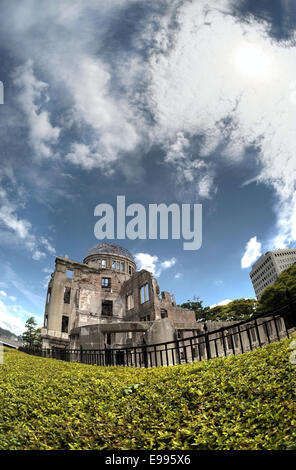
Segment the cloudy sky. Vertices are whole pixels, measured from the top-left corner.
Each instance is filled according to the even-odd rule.
[[[1,165],[0,172],[0,326],[21,334],[26,319],[32,314],[42,324],[47,281],[54,268],[55,256],[69,255],[70,259],[81,261],[97,240],[94,235],[94,207],[101,202],[116,205],[116,195],[125,195],[127,203],[203,204],[203,245],[196,251],[184,251],[182,240],[120,240],[135,256],[139,267],[149,269],[157,276],[161,289],[175,293],[177,304],[199,295],[206,306],[241,297],[255,297],[249,277],[250,266],[260,255],[270,249],[295,246],[296,234],[295,156],[296,128],[296,5],[292,0],[98,0],[1,0],[0,79],[4,85],[4,104],[0,106]]]

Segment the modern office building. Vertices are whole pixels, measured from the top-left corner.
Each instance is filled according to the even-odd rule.
[[[285,248],[273,251],[269,251],[263,255],[253,264],[250,276],[254,289],[257,298],[259,298],[263,292],[265,288],[273,284],[278,276],[285,270],[289,268],[292,264],[296,263],[296,249]]]

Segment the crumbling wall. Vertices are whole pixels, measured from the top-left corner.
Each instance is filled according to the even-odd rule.
[[[157,296],[153,283],[153,278],[151,273],[145,270],[140,270],[142,271],[137,272],[127,281],[123,285],[121,290],[121,294],[122,298],[126,299],[127,295],[132,295],[134,304],[133,308],[126,310],[126,314],[125,319],[131,321],[153,321],[155,318],[155,300]],[[146,302],[141,302],[141,287],[147,284],[148,285],[149,293],[149,298]]]
[[[50,344],[52,338],[56,340],[58,336],[61,345],[70,343],[68,335],[73,328],[106,324],[116,324],[126,321],[133,321],[146,323],[166,319],[174,323],[178,322],[195,323],[195,317],[194,312],[183,309],[177,306],[169,293],[160,291],[157,281],[149,271],[142,270],[129,277],[126,272],[120,272],[111,269],[113,255],[104,269],[94,262],[87,264],[72,261],[67,258],[56,258],[56,268],[50,281],[45,311],[46,333],[43,331],[44,344]],[[135,346],[141,343],[144,335],[132,329],[128,332],[122,333],[118,332],[112,336],[111,345],[130,345]],[[132,305],[130,305],[131,297],[127,303],[128,295],[132,295]],[[94,343],[95,339],[89,342]]]

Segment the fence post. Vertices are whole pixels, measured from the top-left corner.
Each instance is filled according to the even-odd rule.
[[[178,362],[178,364],[181,364],[180,349],[179,343],[180,341],[178,338],[176,342],[176,347]]]
[[[157,349],[155,345],[154,346],[154,353],[155,361],[155,365],[158,366],[157,355]]]
[[[211,359],[211,351],[210,347],[209,338],[208,328],[205,321],[203,326],[205,333],[204,338],[205,336],[205,342],[207,355],[207,359]]]
[[[147,352],[147,348],[146,343],[143,347],[143,356],[144,364],[145,368],[148,368],[148,361]]]
[[[166,364],[168,367],[169,363],[168,350],[167,343],[165,343],[165,347],[166,359]]]
[[[216,356],[214,357],[219,357],[218,349],[217,344],[217,340],[218,339],[214,338],[214,343]]]
[[[81,344],[80,346],[80,361],[82,364],[83,356],[83,348]]]

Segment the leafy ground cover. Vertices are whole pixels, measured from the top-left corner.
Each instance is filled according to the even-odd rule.
[[[103,368],[36,357],[6,348],[4,355],[4,364],[0,365],[0,449],[66,450],[71,449],[182,449],[232,449],[236,450],[257,449],[296,449],[296,366],[291,363],[289,346],[292,340],[286,339],[249,353],[206,361],[199,363],[161,368],[142,369],[118,367]]]

